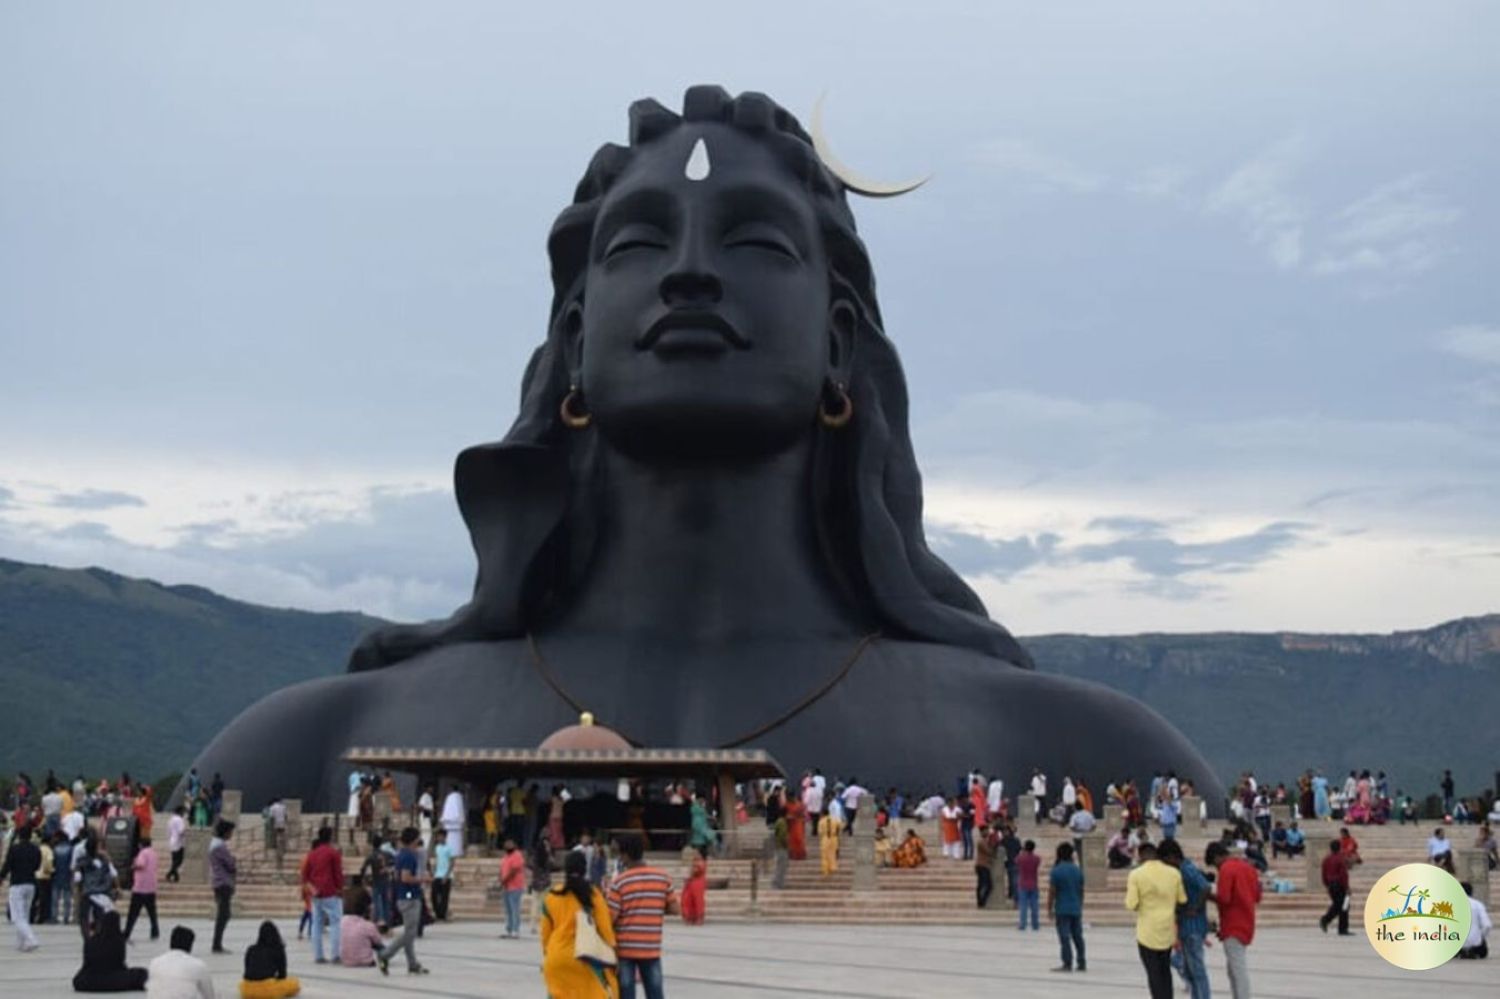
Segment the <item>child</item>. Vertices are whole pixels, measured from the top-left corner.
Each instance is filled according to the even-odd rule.
[[[312,919],[312,888],[309,882],[304,881],[301,886],[301,894],[303,905],[303,912],[299,921],[297,936],[298,941],[303,939],[304,927],[310,932]]]

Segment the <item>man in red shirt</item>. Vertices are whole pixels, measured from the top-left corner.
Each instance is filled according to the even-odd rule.
[[[1330,922],[1337,918],[1339,935],[1351,935],[1349,928],[1349,916],[1346,905],[1349,885],[1349,859],[1342,849],[1339,840],[1329,842],[1329,852],[1322,861],[1321,870],[1322,881],[1331,899],[1330,907],[1319,921],[1320,928],[1326,933]]]
[[[341,852],[332,844],[333,830],[326,826],[319,829],[315,845],[302,862],[299,874],[300,882],[309,886],[312,897],[312,919],[311,936],[316,964],[326,963],[322,946],[324,923],[328,924],[332,950],[331,961],[340,964],[341,944],[342,895],[344,884]]]
[[[1207,864],[1217,870],[1217,879],[1211,897],[1217,904],[1219,913],[1219,936],[1223,944],[1233,999],[1249,999],[1250,989],[1246,950],[1253,940],[1256,908],[1262,897],[1261,885],[1255,868],[1246,860],[1230,856],[1228,849],[1220,841],[1208,845],[1205,858]]]

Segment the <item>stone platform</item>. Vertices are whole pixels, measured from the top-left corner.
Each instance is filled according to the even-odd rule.
[[[675,999],[766,999],[774,996],[845,997],[1094,997],[1112,999],[1145,995],[1145,981],[1128,927],[1088,928],[1089,972],[1066,975],[1048,972],[1058,959],[1055,933],[1044,923],[1041,933],[1020,933],[1012,926],[899,926],[714,923],[710,904],[710,923],[693,929],[672,921],[667,931],[665,964],[667,993]],[[307,942],[289,944],[290,971],[301,978],[306,999],[344,999],[351,996],[465,999],[542,995],[538,939],[500,941],[498,923],[471,921],[430,928],[418,947],[419,958],[433,970],[428,978],[408,978],[398,963],[384,979],[374,970],[312,964]],[[1500,960],[1454,961],[1426,973],[1403,972],[1380,961],[1363,937],[1324,936],[1315,929],[1265,929],[1249,951],[1254,995],[1274,999],[1366,999],[1375,994],[1429,994],[1451,999],[1479,999],[1500,994]],[[42,950],[22,956],[8,933],[0,954],[0,995],[41,999],[74,995],[68,983],[81,958],[76,927],[39,927]],[[219,996],[236,996],[243,949],[252,941],[258,922],[247,919],[232,921],[225,941],[235,954],[207,957]],[[1229,995],[1221,950],[1213,948],[1209,960],[1215,994]],[[164,945],[142,940],[131,948],[131,963],[146,964]],[[193,918],[200,950],[206,950],[212,924]],[[289,942],[295,935],[295,921],[278,920]]]

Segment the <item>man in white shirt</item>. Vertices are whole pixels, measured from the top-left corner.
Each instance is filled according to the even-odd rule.
[[[424,850],[430,850],[433,830],[434,806],[434,801],[430,785],[423,788],[417,803],[418,815],[418,826],[422,841]],[[501,795],[499,799],[503,805],[506,801],[505,795]],[[623,800],[628,800],[628,796]]]
[[[1097,822],[1093,815],[1085,809],[1077,809],[1072,814],[1068,823],[1069,830],[1076,836],[1082,836],[1093,831]]]
[[[824,785],[815,780],[810,780],[804,791],[803,803],[808,815],[810,823],[815,829],[817,820],[822,814],[824,807]]]
[[[1452,853],[1452,844],[1445,836],[1444,829],[1438,828],[1428,840],[1429,861],[1434,863],[1445,854]]]
[[[1062,803],[1071,814],[1077,803],[1076,789],[1072,781],[1070,776],[1065,776],[1061,796]]]
[[[852,835],[859,807],[863,799],[869,792],[857,783],[857,779],[851,777],[849,786],[845,788],[842,797],[842,802],[846,818],[846,831]]]
[[[464,795],[456,785],[446,796],[440,822],[447,832],[446,841],[455,859],[463,856],[464,842],[464,834],[467,818],[467,813]]]
[[[286,845],[287,823],[287,809],[281,798],[273,798],[267,809],[268,827],[272,837],[271,848],[276,860],[276,867],[279,878],[282,869]]]
[[[86,821],[81,808],[76,808],[61,819],[61,828],[69,840],[76,841],[83,831]]]
[[[168,823],[168,844],[172,866],[166,876],[166,880],[172,882],[180,881],[180,868],[184,858],[186,821],[185,816],[185,806],[180,805],[173,811]]]
[[[1459,954],[1460,959],[1481,959],[1488,957],[1487,934],[1493,926],[1485,905],[1474,897],[1474,888],[1470,882],[1463,882],[1462,886],[1467,896],[1471,911],[1471,924],[1468,936]]]
[[[924,821],[930,821],[937,817],[946,804],[945,799],[940,795],[934,794],[921,802],[914,811],[915,816]]]
[[[1001,810],[1004,799],[1004,781],[997,777],[989,782],[987,793],[987,806],[991,815],[997,815]]]
[[[214,986],[205,963],[190,953],[195,937],[193,930],[178,925],[171,932],[169,950],[149,963],[146,993],[149,999],[215,999]]]
[[[1034,804],[1034,816],[1036,824],[1041,825],[1045,811],[1046,785],[1046,776],[1039,770],[1035,770],[1031,782],[1031,793]]]

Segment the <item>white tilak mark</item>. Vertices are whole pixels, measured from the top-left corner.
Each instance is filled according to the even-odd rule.
[[[709,177],[711,166],[705,140],[700,137],[693,146],[685,166],[685,175],[689,180],[701,181]]]

